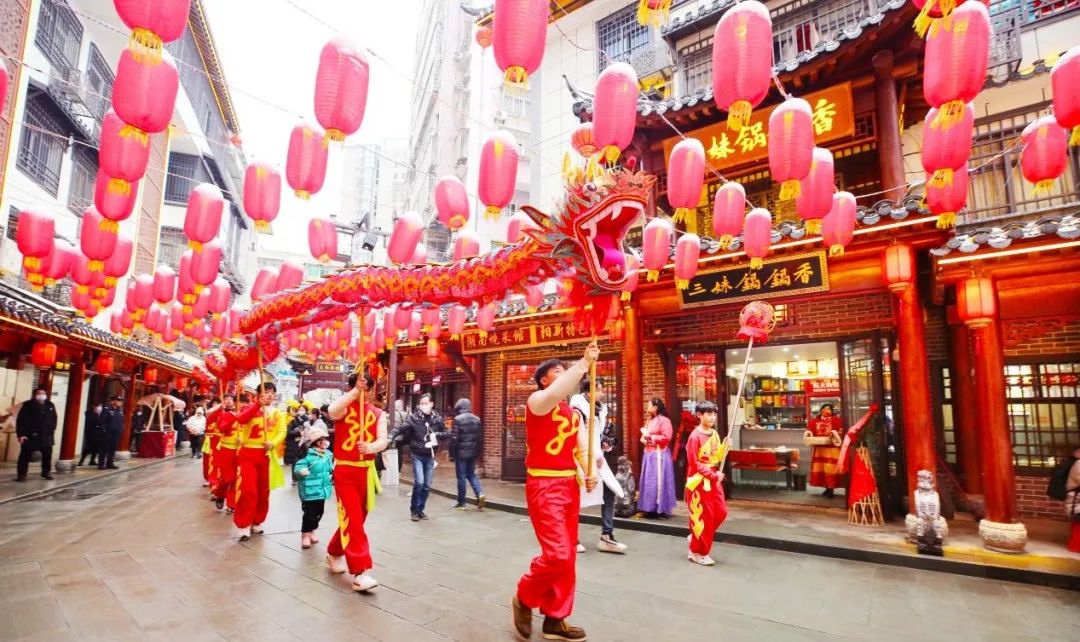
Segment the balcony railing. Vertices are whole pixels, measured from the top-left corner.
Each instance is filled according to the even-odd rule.
[[[1074,9],[1080,8],[1080,0],[994,0],[990,6],[990,12],[992,16],[1005,11],[1016,10],[1021,16],[1022,24],[1026,25],[1058,16]]]
[[[774,61],[779,64],[792,60],[801,52],[811,50],[820,42],[835,40],[846,27],[878,12],[879,0],[796,0],[772,10],[774,42]]]
[[[1018,67],[1022,58],[1021,31],[1023,20],[1020,9],[1015,7],[1005,9],[999,8],[992,13],[991,20],[994,36],[991,40],[988,64],[988,75],[994,80],[1000,82],[1007,80]]]

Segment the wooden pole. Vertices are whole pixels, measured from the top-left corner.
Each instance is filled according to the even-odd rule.
[[[596,399],[596,362],[594,361],[590,364],[589,373],[589,393],[590,411],[588,419],[587,469],[586,477],[592,477],[595,465],[594,458],[594,446],[593,442],[595,433]],[[593,341],[597,341],[594,336]]]
[[[365,324],[366,313],[358,314],[359,330],[359,338],[358,347],[359,357],[356,367],[357,381],[360,385],[360,390],[358,400],[359,407],[358,414],[360,425],[360,434],[362,439],[366,437],[366,412],[365,399],[367,387],[364,364],[366,359]]]
[[[748,343],[742,371],[740,375],[737,391],[731,413],[728,426],[728,435],[731,436],[741,403],[741,397],[743,390],[750,360],[750,356],[754,342],[752,335]],[[722,470],[727,456],[727,452],[725,452],[724,457],[720,460],[718,469]]]

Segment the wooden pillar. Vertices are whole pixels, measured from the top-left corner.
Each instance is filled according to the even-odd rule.
[[[636,429],[637,423],[631,421],[631,417],[640,417],[644,405],[643,398],[641,344],[641,330],[636,302],[632,301],[624,309],[625,327],[622,358],[627,373],[625,385],[627,386],[626,407],[623,412],[623,442],[625,446],[625,453],[635,467],[640,460],[641,446]]]
[[[950,325],[950,341],[951,355],[950,374],[952,397],[952,418],[957,450],[957,458],[964,491],[969,494],[980,495],[982,491],[982,472],[976,412],[975,390],[970,349],[970,334],[967,326],[962,323]]]
[[[469,361],[473,376],[471,383],[470,397],[473,408],[473,413],[482,418],[484,417],[485,390],[484,389],[486,360],[483,355],[479,355],[472,357],[464,357]]]
[[[129,379],[123,402],[123,431],[120,437],[117,449],[118,454],[122,452],[126,455],[130,450],[135,399],[136,376],[137,368],[132,373]]]
[[[884,197],[893,200],[898,200],[904,195],[906,181],[904,173],[896,82],[893,77],[893,52],[886,50],[873,55],[872,61],[875,72],[875,119],[877,134],[877,145],[882,188],[885,192]]]
[[[388,383],[387,404],[387,410],[390,414],[390,422],[388,423],[390,429],[394,429],[393,420],[396,410],[397,379],[398,373],[398,356],[397,347],[395,344],[390,350],[388,357],[388,373],[387,377]]]
[[[991,550],[1014,553],[1023,552],[1027,539],[1026,527],[1018,522],[1012,449],[1007,411],[1002,340],[999,320],[995,318],[980,327],[971,327],[975,381],[975,390],[981,461],[983,490],[987,517],[980,522],[979,531],[985,547]]]
[[[75,454],[79,424],[82,414],[82,390],[86,370],[84,353],[79,353],[74,360],[70,369],[65,407],[64,421],[60,444],[60,450],[57,462],[57,471],[63,473],[74,472]]]

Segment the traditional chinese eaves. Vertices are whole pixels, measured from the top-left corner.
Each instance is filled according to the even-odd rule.
[[[938,257],[945,257],[955,252],[964,253],[974,253],[984,248],[1003,249],[1010,247],[1013,243],[1054,236],[1068,240],[1080,239],[1080,207],[1074,207],[1074,211],[1067,213],[1048,216],[1034,220],[1017,222],[999,227],[989,227],[954,236],[944,246],[930,250],[931,254]]]

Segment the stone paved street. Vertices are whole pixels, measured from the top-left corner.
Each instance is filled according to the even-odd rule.
[[[230,520],[213,509],[199,485],[197,462],[181,459],[84,484],[44,500],[0,505],[0,640],[294,640],[511,640],[508,601],[515,581],[537,549],[530,526],[518,516],[494,511],[452,511],[449,500],[433,495],[429,503],[430,522],[409,522],[405,487],[386,490],[369,524],[380,588],[370,597],[350,592],[348,577],[328,575],[323,564],[324,545],[335,527],[332,509],[323,519],[320,544],[310,551],[299,550],[299,503],[292,489],[275,492],[266,535],[241,545],[235,541]],[[1056,640],[1080,639],[1080,594],[1025,585],[726,545],[713,549],[719,565],[710,569],[688,565],[681,538],[630,532],[621,534],[631,551],[625,558],[590,551],[578,560],[579,586],[573,622],[586,628],[592,640],[802,640],[849,639]],[[582,529],[582,542],[594,544],[597,528]]]

